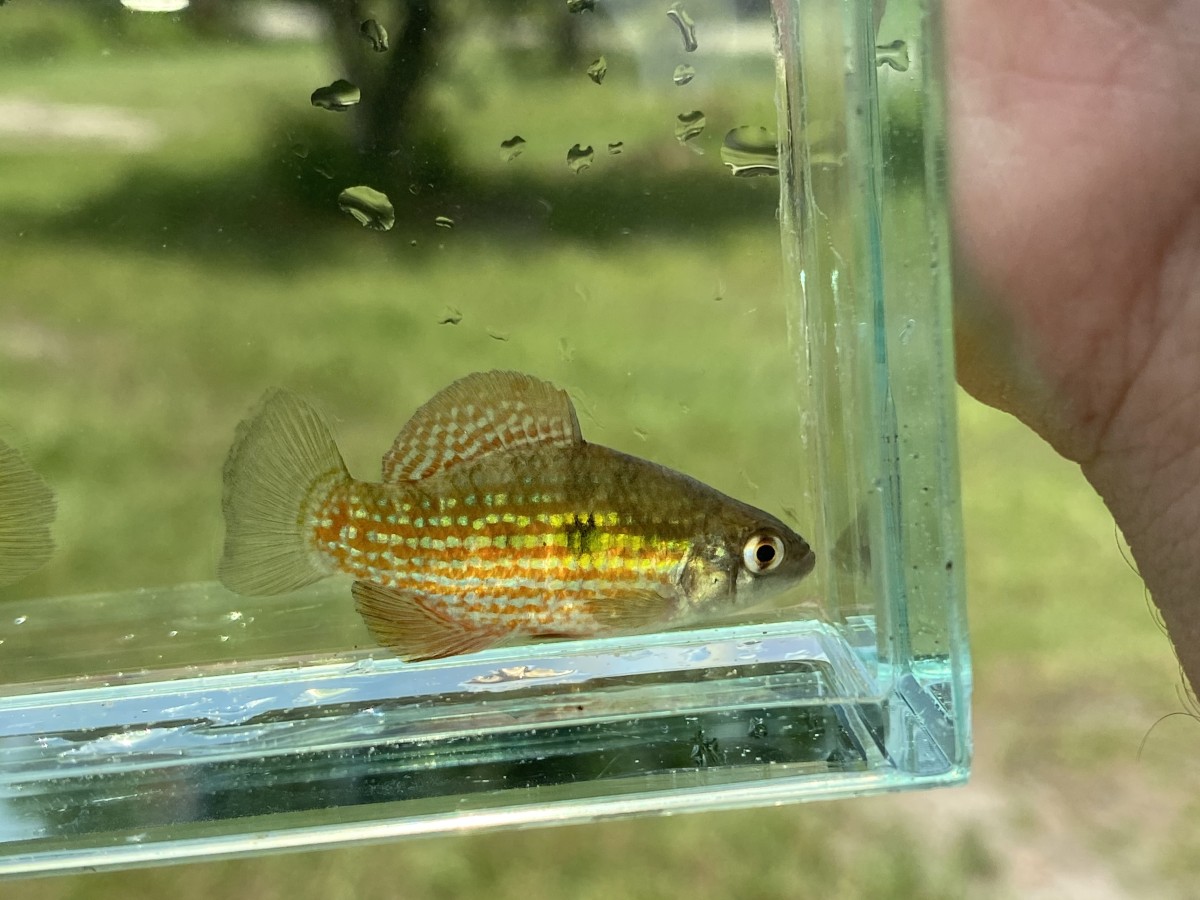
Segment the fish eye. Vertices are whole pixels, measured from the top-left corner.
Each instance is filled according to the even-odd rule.
[[[743,561],[746,568],[753,574],[762,574],[777,568],[784,559],[784,545],[782,540],[773,534],[765,533],[759,533],[752,536],[745,544],[743,550]]]

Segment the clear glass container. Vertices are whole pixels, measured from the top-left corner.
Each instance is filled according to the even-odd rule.
[[[963,606],[937,0],[686,0],[679,4],[600,0],[563,5],[386,4],[391,46],[379,52],[379,32],[311,7],[204,4],[172,14],[82,11],[75,5],[0,9],[0,63],[13,94],[0,136],[0,278],[12,295],[0,319],[0,418],[58,495],[57,554],[40,574],[0,591],[0,874],[81,870],[495,827],[778,803],[958,783],[968,776],[970,668]],[[535,372],[570,391],[586,438],[673,467],[787,520],[817,551],[814,573],[774,604],[699,626],[644,635],[534,644],[408,664],[375,645],[340,578],[282,597],[242,598],[211,581],[220,547],[221,465],[237,422],[264,388],[287,384],[331,413],[352,471],[366,478],[410,412],[453,378],[490,367]],[[389,230],[365,229],[337,207],[341,190],[362,183],[384,191],[396,211]],[[341,112],[310,92],[353,75],[363,102]],[[405,102],[369,102],[385,78],[415,78]],[[400,57],[418,61],[419,77],[386,67]]]

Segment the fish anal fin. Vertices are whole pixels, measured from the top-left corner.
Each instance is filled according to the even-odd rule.
[[[369,582],[356,581],[351,588],[358,611],[376,640],[406,662],[441,658],[476,652],[497,645],[504,636],[489,632],[465,629],[459,624],[432,611],[415,592],[382,587]]]
[[[590,601],[589,610],[597,625],[604,629],[619,632],[639,632],[652,630],[669,622],[676,610],[676,601],[654,590],[649,589],[622,592],[613,596]]]
[[[583,443],[575,408],[566,392],[545,381],[518,372],[492,371],[471,374],[450,384],[419,408],[401,431],[383,460],[384,481],[418,481],[462,463],[496,452],[534,446],[564,447]]]

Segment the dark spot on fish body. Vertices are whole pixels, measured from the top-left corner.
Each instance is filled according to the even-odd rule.
[[[564,525],[568,549],[576,556],[596,553],[602,550],[599,529],[593,514],[589,513],[585,515],[570,517]]]

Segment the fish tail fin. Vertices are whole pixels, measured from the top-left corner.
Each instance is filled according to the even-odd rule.
[[[251,415],[240,424],[224,467],[223,510],[226,528],[224,551],[218,570],[220,581],[230,590],[243,595],[274,595],[298,589],[334,573],[313,550],[314,514],[331,489],[350,478],[329,428],[317,410],[299,396],[283,390],[273,390],[266,395]]]
[[[31,468],[18,451],[0,442],[0,585],[11,584],[37,570],[51,557],[53,548],[50,526],[55,516],[55,502],[53,492],[43,479]]]

